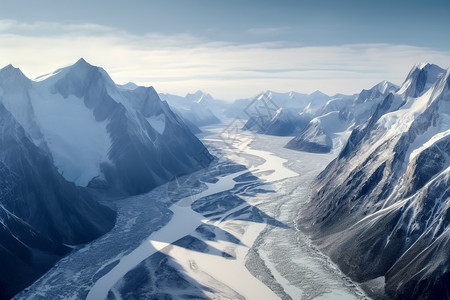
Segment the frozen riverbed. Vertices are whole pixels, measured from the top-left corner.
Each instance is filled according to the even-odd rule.
[[[119,263],[115,266],[105,275],[95,282],[94,286],[90,290],[87,296],[87,300],[105,299],[114,285],[130,271],[134,269],[137,265],[152,255],[191,233],[204,222],[206,222],[205,217],[191,209],[191,203],[193,197],[189,196],[180,200],[169,208],[173,213],[171,220],[163,227],[154,233],[134,250],[121,258]],[[242,175],[247,170],[220,177],[216,183],[207,183],[207,189],[201,192],[197,197],[201,198],[232,189],[236,183],[233,178]]]
[[[160,298],[271,299],[355,299],[364,297],[356,286],[339,272],[328,260],[311,246],[307,238],[295,229],[294,220],[298,211],[307,199],[311,181],[326,164],[332,159],[334,155],[317,155],[297,152],[282,148],[287,139],[241,133],[231,147],[218,137],[222,128],[212,128],[209,134],[203,136],[203,141],[212,147],[220,149],[220,161],[214,163],[210,169],[196,174],[203,187],[200,193],[193,196],[186,192],[173,206],[168,191],[170,185],[160,187],[145,195],[113,201],[119,215],[116,227],[107,235],[73,252],[28,289],[18,295],[18,299],[34,298],[39,299],[83,299]]]

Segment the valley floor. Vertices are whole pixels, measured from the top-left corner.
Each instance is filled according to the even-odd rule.
[[[308,199],[312,180],[335,156],[331,154],[312,154],[283,149],[289,138],[260,135],[247,132],[229,133],[224,125],[205,129],[202,140],[219,159],[206,169],[193,175],[176,178],[168,184],[159,187],[147,194],[110,202],[118,212],[118,219],[115,228],[103,237],[76,249],[36,282],[18,295],[16,299],[160,299],[164,297],[178,299],[361,299],[366,298],[359,288],[347,278],[324,256],[311,245],[307,237],[295,228],[294,220],[302,205]]]

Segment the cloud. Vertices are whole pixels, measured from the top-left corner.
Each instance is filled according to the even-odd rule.
[[[206,40],[185,34],[169,35],[153,32],[142,35],[136,35],[114,28],[93,24],[66,24],[41,22],[30,24],[4,20],[0,22],[0,66],[12,63],[30,77],[36,77],[66,65],[72,64],[81,57],[93,64],[102,66],[117,83],[124,83],[131,81],[144,85],[153,85],[158,91],[182,94],[200,89],[207,91],[217,97],[231,100],[236,98],[252,96],[263,90],[311,92],[319,90],[329,94],[339,93],[356,93],[385,79],[400,84],[412,66],[419,62],[432,62],[448,68],[450,60],[450,53],[427,48],[404,45],[378,44],[358,44],[316,47],[290,47],[286,42],[242,44]]]

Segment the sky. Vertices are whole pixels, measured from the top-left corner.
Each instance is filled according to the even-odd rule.
[[[450,24],[450,1],[446,0],[379,0],[375,1],[359,0],[292,0],[264,1],[173,0],[157,1],[145,0],[117,1],[19,0],[11,1],[0,0],[0,66],[12,64],[32,78],[74,63],[83,56],[89,63],[103,67],[116,83],[122,84],[131,81],[141,85],[154,86],[157,91],[181,95],[201,89],[215,97],[227,100],[249,97],[268,89],[280,92],[294,91],[308,93],[318,90],[331,95],[337,93],[354,94],[385,79],[400,85],[414,64],[425,62],[435,63],[445,68],[450,67],[450,40],[447,35]]]

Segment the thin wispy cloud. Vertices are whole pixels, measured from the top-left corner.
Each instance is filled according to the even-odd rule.
[[[153,85],[158,91],[182,94],[202,89],[218,97],[230,100],[241,97],[248,97],[266,89],[285,91],[313,92],[317,89],[329,94],[340,93],[355,93],[385,79],[400,84],[411,67],[417,62],[432,62],[448,68],[450,60],[450,53],[427,48],[404,45],[378,44],[356,44],[314,47],[287,47],[281,42],[247,44],[207,40],[186,34],[170,35],[152,32],[142,35],[136,35],[119,29],[93,24],[66,24],[42,22],[27,24],[7,20],[0,22],[0,65],[13,64],[23,70],[26,75],[34,77],[50,72],[60,67],[74,63],[78,58],[83,57],[93,64],[104,67],[116,82],[121,83],[132,81],[144,85]]]

